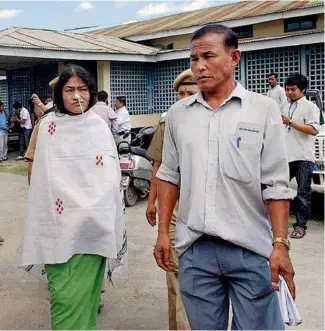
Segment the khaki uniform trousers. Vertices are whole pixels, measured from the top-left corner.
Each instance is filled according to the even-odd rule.
[[[168,300],[169,322],[169,330],[191,330],[190,326],[180,293],[178,275],[178,258],[176,254],[175,245],[175,237],[176,225],[170,224],[169,235],[171,241],[172,247],[171,253],[174,264],[174,272],[170,272],[166,273],[167,284],[168,290]]]

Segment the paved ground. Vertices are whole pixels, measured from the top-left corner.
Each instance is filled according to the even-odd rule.
[[[155,266],[152,255],[152,250],[155,239],[155,231],[148,226],[144,218],[145,202],[140,202],[134,207],[127,209],[127,217],[129,244],[129,270],[127,275],[123,278],[114,281],[114,287],[110,287],[104,296],[105,308],[99,316],[98,329],[167,329],[167,303],[164,273]],[[0,329],[49,329],[49,293],[44,283],[26,274],[15,266],[18,247],[22,230],[24,209],[27,192],[27,181],[25,176],[15,175],[0,172],[0,181],[1,185],[0,196],[0,235],[5,238],[5,242],[0,248]],[[303,330],[324,330],[324,228],[320,223],[311,222],[308,233],[305,239],[292,242],[292,257],[296,271],[297,301],[298,308],[303,318],[303,323],[298,329]]]

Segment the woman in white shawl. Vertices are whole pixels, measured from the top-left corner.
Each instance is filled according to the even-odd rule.
[[[44,265],[51,293],[51,329],[95,329],[98,307],[107,258],[110,266],[118,266],[126,249],[126,239],[120,190],[121,175],[114,138],[105,122],[90,109],[95,102],[96,89],[94,80],[88,72],[80,66],[73,65],[68,67],[62,72],[54,89],[54,110],[43,117],[34,130],[29,149],[25,155],[30,161],[30,186],[24,232],[18,263],[28,271],[35,267]],[[30,150],[34,150],[32,158]]]

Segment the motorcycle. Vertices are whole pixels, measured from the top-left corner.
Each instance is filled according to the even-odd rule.
[[[149,194],[153,163],[151,159],[145,154],[153,137],[156,127],[150,126],[151,127],[146,127],[140,130],[130,144],[125,141],[120,142],[117,147],[122,175],[122,185],[124,192],[125,205],[129,207],[135,205],[139,198],[144,198]]]

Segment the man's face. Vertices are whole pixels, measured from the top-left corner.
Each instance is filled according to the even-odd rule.
[[[240,51],[231,48],[227,50],[224,45],[224,35],[222,34],[209,33],[191,43],[191,69],[201,91],[206,92],[215,92],[220,87],[227,83],[233,76],[233,71],[240,59]]]
[[[0,112],[4,111],[4,106],[2,104],[0,107]]]
[[[301,90],[295,85],[291,86],[287,86],[286,84],[286,94],[290,101],[295,101],[301,99],[303,96],[304,98],[304,91],[306,90]]]
[[[47,98],[44,102],[45,106],[46,105],[54,100],[51,98]]]
[[[274,75],[270,75],[272,76],[269,76],[268,81],[269,84],[272,88],[276,86],[277,84],[277,80],[275,76]]]
[[[117,101],[116,99],[115,104],[116,109],[120,109],[123,105],[118,99]]]
[[[198,92],[199,89],[197,85],[180,85],[177,92],[178,94],[178,100],[180,100],[189,96],[191,96]]]

